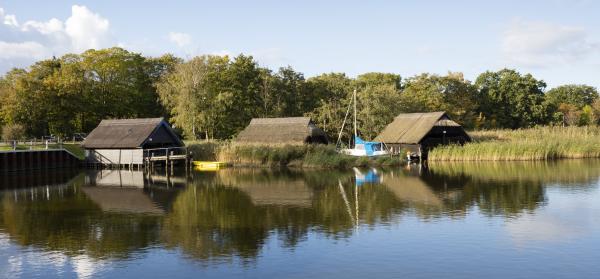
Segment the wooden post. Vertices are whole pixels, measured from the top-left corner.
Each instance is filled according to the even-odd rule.
[[[169,151],[167,147],[166,151],[166,155],[165,168],[168,169],[169,163],[169,158],[170,160],[169,155]]]
[[[173,173],[173,166],[174,164],[172,159],[170,162],[170,166],[171,170],[170,169],[171,172],[171,176]],[[169,151],[172,153],[169,155],[173,155],[173,151]]]

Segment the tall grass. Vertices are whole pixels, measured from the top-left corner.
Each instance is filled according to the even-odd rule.
[[[185,144],[189,152],[191,153],[193,160],[204,161],[217,161],[217,152],[220,146],[224,145],[226,143],[223,141],[210,140],[212,141],[197,140],[199,141],[186,141]]]
[[[238,166],[267,167],[292,167],[315,168],[342,169],[354,167],[383,166],[399,165],[402,160],[398,157],[385,157],[373,158],[355,157],[341,154],[336,151],[334,146],[328,145],[277,145],[279,144],[266,145],[244,144],[232,142],[187,142],[188,149],[193,151],[194,160],[216,160],[229,163]]]
[[[497,130],[479,131],[471,133],[473,141],[462,146],[454,145],[438,147],[429,152],[429,161],[512,161],[519,160],[524,161],[557,159],[562,158],[600,158],[600,127],[541,127],[513,130]]]

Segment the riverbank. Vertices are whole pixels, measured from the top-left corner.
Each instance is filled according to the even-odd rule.
[[[587,126],[583,127],[539,127],[527,129],[509,130],[498,130],[478,131],[470,133],[473,142],[461,146],[455,145],[439,147],[432,150],[429,154],[429,161],[522,161],[589,158],[600,158],[600,128]]]
[[[340,154],[336,151],[334,146],[324,145],[263,145],[241,144],[231,142],[219,141],[194,141],[185,143],[195,160],[199,160],[220,161],[229,163],[235,166],[254,167],[287,167],[310,168],[337,169],[345,169],[355,167],[370,167],[393,166],[400,165],[404,160],[399,157],[390,157],[388,156],[375,158],[357,157]]]

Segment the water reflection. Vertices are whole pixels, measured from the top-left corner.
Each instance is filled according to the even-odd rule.
[[[529,238],[523,231],[533,230],[536,211],[549,204],[548,189],[555,188],[588,191],[595,188],[600,172],[599,161],[565,161],[560,163],[448,164],[433,165],[428,169],[403,168],[382,170],[367,169],[344,172],[238,169],[227,169],[211,173],[193,173],[189,176],[179,175],[169,177],[132,171],[90,171],[73,174],[41,173],[30,180],[3,176],[0,195],[0,234],[7,235],[12,243],[45,251],[62,253],[71,257],[83,257],[97,260],[130,258],[151,248],[178,250],[188,257],[203,262],[221,262],[232,258],[255,260],[270,239],[277,238],[282,247],[294,248],[314,234],[331,239],[347,238],[355,234],[357,226],[375,228],[388,227],[392,224],[401,224],[407,215],[426,221],[443,218],[463,218],[473,211],[484,216],[506,218],[510,232],[524,242]],[[547,222],[551,226],[565,227],[563,223]],[[551,234],[543,234],[547,238],[557,237]],[[47,178],[51,185],[41,184]]]
[[[141,204],[140,199],[144,199],[143,195],[131,195],[130,188],[123,188],[124,192],[108,194],[86,183],[95,174],[80,173],[65,184],[17,189],[1,192],[1,209],[0,228],[9,235],[11,240],[23,246],[30,246],[49,251],[59,251],[71,256],[84,254],[96,258],[104,258],[108,257],[125,258],[132,252],[152,245],[157,242],[160,219],[156,216],[124,213],[120,210],[116,212],[105,209],[124,208],[133,208],[125,204],[133,201],[137,204]],[[119,198],[122,194],[129,199]],[[109,197],[115,199],[111,201]]]

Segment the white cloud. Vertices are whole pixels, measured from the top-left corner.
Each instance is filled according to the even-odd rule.
[[[0,59],[23,58],[33,58],[40,59],[48,55],[46,48],[42,45],[36,42],[31,41],[19,43],[9,43],[0,41]]]
[[[4,18],[4,24],[11,26],[19,27],[17,26],[19,26],[15,15],[5,15]]]
[[[599,50],[599,45],[590,41],[584,28],[560,25],[544,22],[532,22],[520,20],[516,20],[505,30],[502,40],[502,50],[509,62],[520,66],[539,67],[573,63],[594,52]]]
[[[3,24],[11,26],[18,27],[18,22],[15,15],[6,15],[4,9],[0,7],[0,22],[1,20]]]
[[[108,39],[109,21],[101,16],[90,11],[87,7],[75,5],[72,8],[72,16],[65,21],[65,32],[71,37],[73,49],[77,51],[82,51],[91,48],[100,48]]]
[[[53,18],[46,22],[32,21],[31,20],[24,23],[21,29],[23,31],[36,31],[42,34],[46,35],[55,33],[62,32],[64,28],[63,22],[55,18]]]
[[[192,36],[186,33],[174,32],[170,32],[168,36],[170,41],[174,43],[178,46],[180,47],[184,47],[190,45],[192,41]]]
[[[15,15],[6,14],[5,10],[0,7],[0,63],[0,72],[6,71],[10,67],[16,66],[21,67],[40,59],[47,58],[53,55],[61,55],[68,52],[80,52],[92,48],[100,48],[109,46],[111,42],[109,31],[110,24],[108,20],[84,6],[73,5],[71,9],[71,15],[64,21],[53,17],[47,21],[28,20],[20,24]]]

